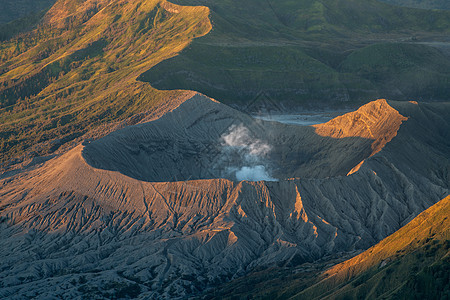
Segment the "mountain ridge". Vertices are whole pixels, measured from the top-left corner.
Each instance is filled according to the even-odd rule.
[[[189,97],[190,91],[163,92],[155,90],[147,84],[134,80],[143,70],[150,67],[160,60],[174,55],[186,46],[192,39],[208,32],[212,28],[208,18],[209,10],[205,7],[178,7],[179,13],[168,12],[163,6],[165,1],[149,0],[144,2],[134,1],[88,1],[74,13],[75,7],[65,6],[65,1],[58,1],[48,13],[44,24],[28,35],[2,43],[0,84],[1,128],[2,133],[0,145],[2,162],[25,153],[35,152],[41,155],[52,153],[62,145],[73,140],[81,141],[80,137],[87,132],[107,123],[124,120],[134,115],[163,106],[172,99]],[[30,133],[25,137],[24,132]]]
[[[448,196],[420,214],[405,226],[373,247],[346,262],[339,264],[324,272],[323,278],[320,282],[296,296],[292,299],[344,299],[346,292],[351,295],[352,288],[358,287],[358,283],[349,283],[356,277],[365,275],[367,295],[375,298],[388,295],[392,298],[398,297],[407,298],[415,292],[423,292],[429,296],[438,297],[448,295],[448,284],[443,283],[442,288],[447,287],[447,291],[436,291],[428,290],[423,284],[421,288],[411,285],[412,279],[420,277],[416,269],[423,268],[424,263],[419,261],[406,262],[406,270],[399,271],[408,276],[406,282],[402,282],[392,279],[394,283],[389,284],[387,277],[395,278],[396,274],[389,274],[401,268],[394,265],[399,265],[411,254],[417,256],[416,260],[420,259],[423,254],[419,251],[425,248],[426,257],[437,255],[436,261],[431,261],[429,268],[435,267],[443,270],[448,269],[449,259],[448,243],[450,234],[448,216],[450,209],[450,196]],[[386,273],[382,280],[370,280],[381,269],[388,269],[392,267],[391,271]],[[382,285],[378,281],[385,281],[385,287],[377,289],[377,285]],[[322,291],[321,296],[308,293],[313,290],[317,292]],[[433,250],[429,250],[431,245]],[[414,262],[416,271],[414,272]]]
[[[444,20],[448,19],[446,11],[436,12],[395,7],[376,1],[304,1],[294,4],[288,1],[278,1],[276,5],[268,3],[258,4],[254,1],[237,4],[232,1],[208,2],[212,9],[211,18],[216,26],[210,34],[194,42],[178,56],[160,63],[139,78],[160,89],[169,90],[179,88],[195,90],[241,109],[254,112],[263,109],[281,110],[284,106],[294,108],[352,105],[359,106],[368,99],[387,98],[393,100],[446,100],[448,93],[443,82],[446,71],[437,76],[436,68],[426,67],[422,60],[428,57],[434,60],[433,65],[447,64],[449,57],[425,43],[429,35],[442,40],[443,44],[449,44],[444,33],[450,29]],[[359,51],[365,52],[357,69],[347,68]],[[419,72],[429,72],[430,76],[419,79]],[[203,0],[188,3],[203,4]],[[436,75],[435,81],[426,80]],[[258,99],[262,93],[266,99]],[[390,60],[396,63],[383,63]]]
[[[0,24],[3,24],[11,22],[17,19],[20,19],[34,12],[38,12],[49,8],[56,0],[32,0],[34,1],[26,0],[6,0],[2,2],[2,10],[0,13]]]
[[[258,298],[285,299],[410,299],[418,296],[435,299],[444,298],[448,295],[448,279],[449,255],[448,248],[449,228],[448,223],[449,195],[420,214],[410,222],[391,235],[364,252],[347,259],[343,253],[338,259],[332,257],[315,264],[302,264],[289,268],[276,267],[266,270],[257,271],[205,292],[197,299],[225,299],[253,297]]]
[[[440,0],[423,1],[417,0],[380,0],[380,1],[395,5],[411,7],[415,8],[428,9],[450,9],[450,5],[448,2]]]
[[[83,139],[84,134],[113,122],[119,122],[162,105],[169,99],[189,97],[186,91],[172,90],[178,88],[199,91],[246,111],[258,111],[262,108],[282,111],[291,108],[347,106],[356,107],[370,99],[445,100],[448,94],[446,82],[448,75],[445,34],[449,29],[447,13],[398,8],[372,1],[363,5],[354,1],[309,1],[292,3],[282,2],[259,5],[256,1],[247,0],[236,6],[231,2],[184,2],[180,4],[210,5],[213,9],[205,7],[171,9],[166,1],[149,0],[142,3],[134,1],[67,2],[61,0],[56,3],[35,30],[2,43],[0,54],[0,124],[2,133],[0,142],[2,169],[8,169],[14,164],[33,157],[47,155],[72,146]],[[357,63],[362,57],[367,58],[367,63]],[[212,32],[210,16],[215,20]],[[162,92],[153,87],[171,89]],[[367,7],[377,14],[367,14]],[[384,64],[386,58],[395,63]],[[365,26],[355,26],[360,20]],[[348,19],[349,14],[359,21]],[[34,132],[25,136],[22,132]]]
[[[436,170],[435,164],[448,166],[448,159],[443,154],[449,146],[444,137],[429,135],[432,126],[423,128],[424,132],[416,131],[415,124],[422,122],[421,114],[435,111],[437,119],[449,113],[442,109],[435,110],[433,104],[390,103],[409,119],[401,125],[397,135],[379,152],[368,158],[358,171],[349,176],[316,177],[260,182],[212,179],[154,182],[133,178],[119,172],[92,167],[83,157],[82,150],[100,146],[105,138],[86,143],[29,170],[1,179],[1,234],[6,242],[1,245],[2,260],[10,267],[2,270],[2,277],[8,278],[0,289],[1,296],[28,295],[94,296],[120,292],[122,287],[139,290],[141,296],[181,298],[201,292],[206,288],[245,274],[255,269],[279,264],[292,265],[315,260],[327,254],[366,248],[390,234],[449,192],[448,182],[443,181],[447,175],[430,173],[424,165]],[[173,111],[173,117],[192,105],[217,121],[211,122],[201,114],[187,122],[194,124],[189,130],[194,132],[206,124],[228,128],[231,123],[223,123],[226,116],[252,128],[251,122],[259,122],[230,108],[198,94]],[[435,156],[416,156],[409,131],[417,132],[415,145],[420,148],[433,146]],[[160,120],[124,128],[122,132],[153,127],[172,117],[165,115]],[[396,157],[398,151],[407,160],[410,154],[423,161],[413,170]],[[264,126],[295,127],[263,122]],[[431,144],[424,143],[424,137],[434,138]],[[58,286],[57,291],[51,291],[48,286]],[[313,129],[298,127],[299,131]],[[209,109],[215,109],[217,113],[211,114]],[[334,144],[343,139],[332,139]],[[116,133],[109,137],[121,137]],[[365,146],[371,149],[371,141]]]

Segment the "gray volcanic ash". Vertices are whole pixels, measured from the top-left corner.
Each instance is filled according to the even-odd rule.
[[[367,248],[395,231],[425,209],[449,194],[450,162],[450,105],[401,103],[378,100],[324,124],[301,127],[257,120],[199,94],[157,120],[123,128],[95,141],[87,142],[38,166],[0,180],[0,252],[1,270],[0,297],[57,297],[70,298],[117,293],[121,289],[137,291],[141,297],[168,298],[186,298],[217,284],[259,268],[281,265],[294,265],[341,252]],[[280,181],[239,181],[220,178],[224,169],[211,168],[221,162],[225,146],[237,147],[236,160],[242,160],[241,154],[259,156],[263,164],[235,165],[242,168],[263,165],[270,176]]]

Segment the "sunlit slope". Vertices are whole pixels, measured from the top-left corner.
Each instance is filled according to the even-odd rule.
[[[327,278],[296,296],[297,299],[361,299],[365,298],[374,299],[380,298],[387,299],[411,299],[415,297],[423,297],[429,299],[440,299],[449,297],[450,293],[449,278],[450,258],[449,254],[450,244],[450,195],[422,213],[405,226],[367,251],[349,260],[334,267],[324,274]]]
[[[197,40],[178,56],[163,62],[142,75],[139,79],[150,82],[154,87],[161,89],[179,88],[197,90],[207,95],[249,110],[255,110],[253,106],[271,105],[276,107],[280,102],[289,107],[315,105],[338,105],[366,102],[370,99],[385,98],[400,100],[422,99],[427,100],[448,100],[450,72],[448,67],[450,60],[438,50],[421,44],[422,39],[448,36],[450,28],[450,11],[429,11],[392,6],[373,0],[358,1],[350,0],[257,1],[253,0],[237,1],[208,1],[214,30],[204,38]],[[359,69],[350,65],[360,51],[364,51],[364,61],[358,64]],[[370,45],[383,48],[383,51],[371,51]],[[196,4],[202,1],[192,1],[179,2]],[[436,65],[442,65],[442,68],[432,69]]]
[[[260,299],[436,299],[447,299],[449,295],[449,243],[450,225],[448,219],[450,212],[450,196],[442,200],[418,216],[396,232],[365,252],[353,258],[339,264],[330,269],[329,265],[337,261],[333,258],[313,264],[305,264],[295,267],[285,268],[276,268],[252,273],[246,276],[222,285],[204,294],[203,299],[231,299],[252,297]]]
[[[41,155],[55,150],[65,143],[104,123],[123,119],[156,106],[163,98],[165,104],[170,104],[171,99],[187,97],[185,92],[159,92],[146,83],[135,81],[141,73],[161,61],[175,55],[189,44],[193,38],[206,34],[212,28],[208,17],[209,9],[205,7],[185,7],[158,0],[134,1],[66,1],[60,0],[50,10],[37,30],[0,44],[0,162],[26,151],[35,151]]]
[[[97,294],[112,293],[112,287],[133,285],[142,298],[187,298],[217,285],[258,270],[279,266],[297,267],[308,276],[321,269],[310,265],[316,260],[349,251],[368,248],[399,229],[423,211],[449,194],[449,106],[443,103],[419,104],[378,100],[320,126],[296,126],[258,120],[202,95],[196,95],[158,119],[123,128],[95,141],[88,141],[44,163],[1,175],[0,187],[0,259],[4,266],[0,271],[0,298],[32,296],[74,298],[81,296],[92,298]],[[258,160],[280,181],[239,181],[234,178],[224,179],[221,167],[248,166],[247,155],[233,155],[233,151],[243,151],[242,146],[225,145],[223,137],[237,123],[248,128],[249,138],[272,149]],[[284,279],[292,296],[302,290]],[[344,175],[362,160],[361,168],[349,176]]]
[[[161,105],[161,99],[170,106],[172,99],[185,99],[187,94],[173,89],[197,90],[225,102],[236,104],[249,111],[268,104],[280,109],[312,105],[340,106],[369,101],[378,98],[440,100],[449,96],[450,60],[438,50],[414,43],[398,46],[395,42],[430,37],[448,36],[450,13],[397,8],[375,1],[319,1],[315,0],[267,2],[248,0],[237,2],[233,0],[207,2],[208,7],[182,7],[156,0],[140,1],[60,1],[56,2],[35,31],[0,44],[0,162],[31,152],[40,155],[51,153],[99,125],[126,118]],[[214,29],[209,34],[191,44],[192,39],[207,34],[212,27],[209,20],[210,8]],[[206,5],[199,1],[179,1],[183,5]],[[153,87],[172,91],[158,91],[142,81],[149,81]],[[175,56],[188,45],[189,49]]]

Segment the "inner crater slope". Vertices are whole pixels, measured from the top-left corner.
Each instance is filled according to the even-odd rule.
[[[140,180],[152,182],[159,182],[223,178],[234,180],[264,180],[271,181],[292,178],[321,178],[345,175],[358,169],[365,159],[380,151],[397,133],[402,123],[408,120],[384,100],[378,100],[370,103],[353,112],[336,118],[326,123],[312,126],[298,126],[258,120],[202,95],[197,94],[173,111],[154,121],[127,127],[96,141],[84,144],[83,156],[89,164],[96,168],[115,171]]]

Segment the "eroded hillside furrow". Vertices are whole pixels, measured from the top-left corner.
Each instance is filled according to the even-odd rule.
[[[448,256],[449,252],[448,241],[450,232],[448,216],[450,211],[450,197],[447,196],[422,213],[400,229],[363,253],[333,267],[320,274],[316,284],[302,290],[291,299],[343,299],[357,295],[369,293],[372,297],[377,298],[386,296],[390,298],[411,298],[418,292],[425,294],[427,298],[446,298],[448,282],[448,276],[447,272],[449,263]],[[426,286],[421,286],[419,282],[425,278],[429,280]]]
[[[293,266],[343,252],[366,249],[397,230],[421,212],[449,193],[449,157],[448,130],[436,130],[448,123],[449,107],[441,104],[439,111],[431,104],[398,103],[379,100],[368,104],[357,111],[316,127],[291,126],[272,122],[259,121],[197,94],[173,111],[154,121],[124,128],[96,141],[88,141],[64,154],[23,172],[1,180],[0,243],[1,276],[0,297],[36,295],[70,297],[100,295],[106,296],[123,291],[138,291],[141,296],[160,298],[183,298],[254,270],[274,266]],[[266,180],[236,180],[243,170],[261,173]],[[159,139],[172,142],[161,147]],[[362,161],[359,169],[345,175]],[[325,134],[317,128],[324,128],[333,134]]]

